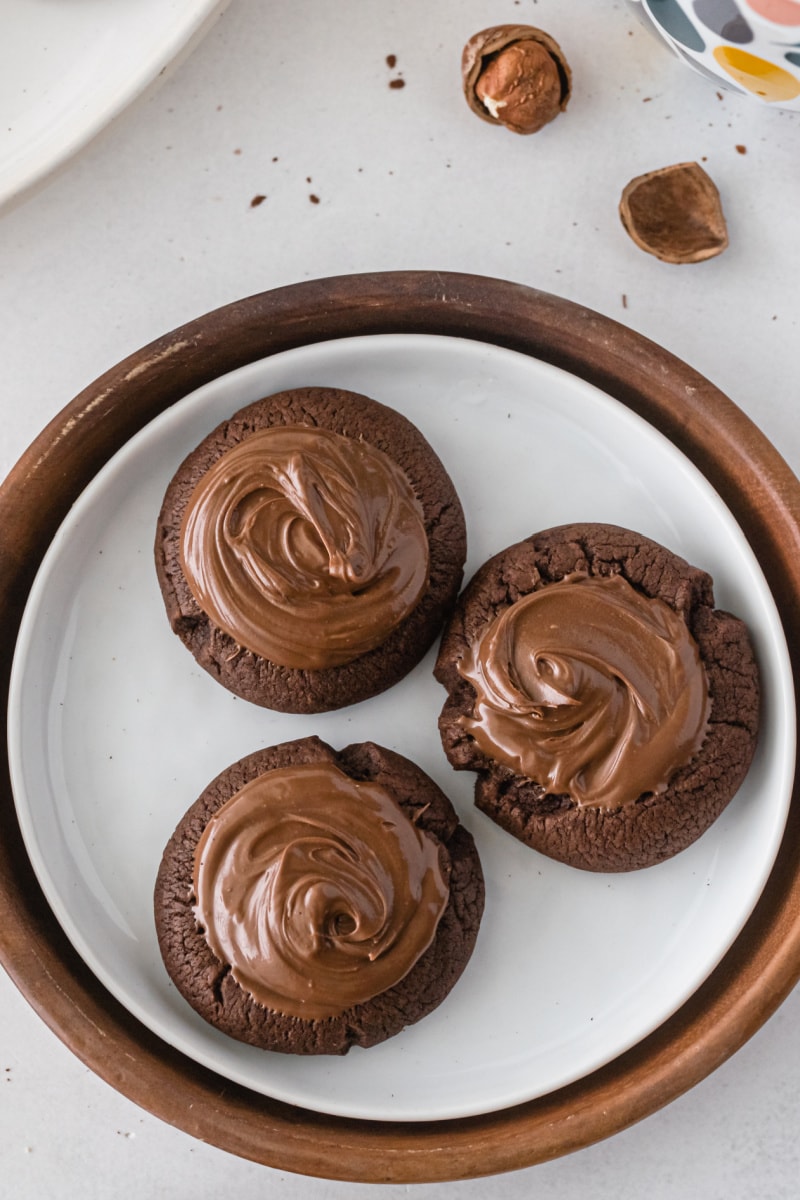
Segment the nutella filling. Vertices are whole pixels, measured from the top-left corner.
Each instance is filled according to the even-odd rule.
[[[663,601],[646,597],[620,576],[599,577],[576,573],[531,593],[509,606],[491,623],[458,668],[476,692],[472,718],[464,717],[460,721],[486,756],[539,783],[549,794],[569,796],[576,805],[612,809],[635,802],[642,794],[664,792],[673,773],[692,759],[704,740],[710,709],[706,676],[696,644],[683,620]]]
[[[229,965],[235,981],[261,1004],[274,1011],[306,1019],[324,1019],[373,998],[404,978],[433,940],[450,893],[439,863],[437,843],[415,826],[389,794],[375,783],[354,780],[328,762],[277,768],[249,782],[212,816],[196,848],[194,872],[195,915],[216,958]]]
[[[190,590],[203,611],[240,646],[286,668],[315,669],[340,666],[379,646],[416,606],[428,585],[429,551],[422,510],[402,469],[373,445],[314,426],[277,426],[255,432],[224,454],[206,471],[191,494],[181,525],[180,564]]]

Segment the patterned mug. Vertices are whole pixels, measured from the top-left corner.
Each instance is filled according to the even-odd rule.
[[[800,0],[634,0],[652,24],[678,55],[697,70],[713,79],[769,105],[800,111]]]

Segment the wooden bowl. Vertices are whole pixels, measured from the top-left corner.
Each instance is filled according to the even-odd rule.
[[[226,372],[288,348],[354,335],[412,332],[456,336],[502,345],[561,367],[603,389],[663,432],[696,464],[723,497],[755,550],[779,609],[791,648],[796,681],[800,672],[800,484],[774,448],[745,415],[709,382],[664,350],[624,327],[577,305],[513,283],[455,274],[402,272],[332,278],[279,289],[236,302],[179,328],[129,357],[78,395],[37,438],[0,488],[0,612],[6,633],[0,663],[5,702],[16,634],[34,575],[57,528],[75,499],[112,454],[151,419],[200,385]],[[47,1024],[81,1060],[127,1097],[192,1135],[246,1158],[307,1175],[372,1182],[452,1180],[516,1169],[555,1157],[602,1139],[648,1115],[700,1081],[747,1040],[784,999],[800,976],[800,801],[796,780],[786,833],[774,868],[751,919],[717,969],[672,1018],[631,1050],[582,1080],[544,1097],[490,1114],[456,1120],[414,1123],[377,1122],[333,1117],[279,1103],[221,1078],[158,1040],[106,992],[70,945],[40,891],[22,844],[4,756],[0,796],[0,960],[21,991]]]

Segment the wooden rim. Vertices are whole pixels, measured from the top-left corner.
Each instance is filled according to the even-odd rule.
[[[395,272],[312,281],[256,295],[194,320],[127,358],[78,395],[35,440],[0,488],[0,611],[7,634],[0,662],[2,695],[7,708],[9,672],[19,623],[38,564],[69,507],[110,456],[152,418],[209,379],[280,351],[324,340],[364,334],[423,333],[463,337],[505,346],[559,366],[605,390],[660,429],[694,461],[726,501],[755,550],[779,608],[792,652],[795,680],[800,679],[800,483],[772,445],[733,403],[683,362],[622,325],[577,305],[518,284],[459,274]],[[229,1152],[278,1168],[310,1175],[367,1182],[415,1182],[460,1179],[515,1169],[557,1157],[611,1135],[653,1112],[704,1078],[755,1033],[800,978],[800,807],[797,772],[787,832],[763,895],[742,934],[711,977],[669,1021],[630,1051],[581,1081],[534,1101],[478,1117],[441,1122],[397,1123],[350,1120],[302,1110],[251,1092],[197,1065],[150,1033],[104,990],[70,945],[38,887],[21,840],[4,756],[0,781],[0,961],[36,1011],[76,1055],[116,1089],[164,1120]]]

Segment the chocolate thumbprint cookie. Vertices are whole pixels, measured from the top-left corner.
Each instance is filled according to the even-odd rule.
[[[155,552],[157,572],[170,624],[201,666],[229,690],[257,704],[285,712],[314,713],[349,705],[385,690],[408,673],[431,647],[452,607],[461,583],[467,544],[463,513],[448,473],[422,434],[402,414],[362,395],[332,388],[306,388],[281,392],[253,403],[219,425],[184,461],[168,487],[159,518]]]
[[[371,743],[350,746],[339,753],[314,736],[258,751],[221,772],[186,813],[165,849],[155,888],[155,920],[163,962],[181,994],[207,1021],[234,1038],[262,1048],[296,1054],[344,1054],[352,1045],[371,1047],[432,1012],[449,994],[472,954],[483,910],[485,884],[473,838],[458,820],[450,801],[421,769],[402,756]]]
[[[572,524],[540,532],[500,552],[480,568],[463,593],[442,640],[435,673],[449,693],[439,721],[443,746],[452,766],[477,772],[475,803],[498,824],[528,845],[563,863],[594,871],[624,871],[653,865],[688,847],[715,821],[740,786],[755,752],[759,720],[759,676],[747,629],[739,618],[715,608],[711,576],[647,537],[619,527],[597,524]]]

